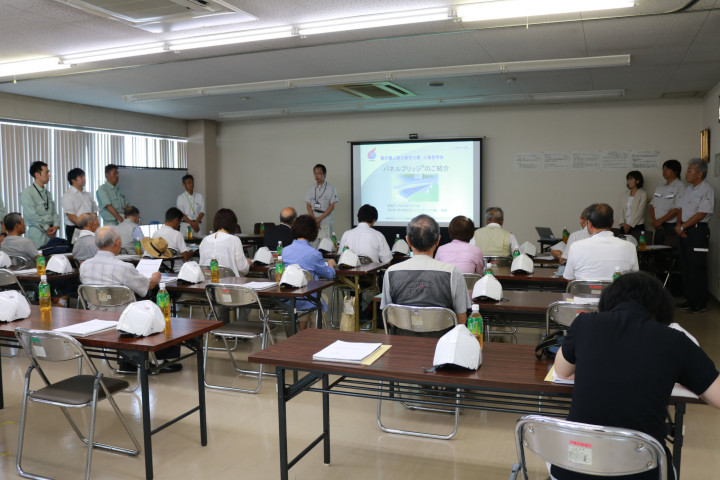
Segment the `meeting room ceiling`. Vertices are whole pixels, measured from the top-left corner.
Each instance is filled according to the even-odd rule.
[[[461,5],[479,2],[432,0],[142,0],[0,0],[0,73],[6,63],[56,56],[66,69],[0,77],[0,92],[186,119],[232,120],[346,112],[483,105],[702,98],[720,79],[720,0],[637,0],[632,8],[482,21],[461,21],[456,15]],[[372,20],[376,14],[446,8],[447,18],[427,22],[313,34],[298,34],[312,22],[353,17]],[[236,32],[262,33],[289,30],[289,36],[189,49],[177,46]],[[80,63],[80,55],[136,46],[160,47],[160,52]],[[91,3],[104,9],[93,11]],[[117,16],[107,13],[115,7]]]

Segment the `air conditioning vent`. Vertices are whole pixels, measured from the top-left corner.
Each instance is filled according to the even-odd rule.
[[[55,0],[61,3],[77,8],[92,14],[117,21],[149,31],[156,32],[171,30],[180,30],[220,24],[244,22],[256,20],[256,18],[244,12],[235,4],[239,0],[84,0]]]
[[[414,97],[418,95],[402,87],[391,82],[374,82],[372,83],[336,85],[330,85],[329,88],[342,92],[357,98],[366,99],[380,99]]]

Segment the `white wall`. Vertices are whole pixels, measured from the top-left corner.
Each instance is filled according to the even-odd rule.
[[[275,220],[281,207],[291,204],[304,214],[304,192],[313,183],[312,166],[319,161],[328,167],[328,180],[337,187],[339,195],[335,223],[338,235],[350,226],[353,214],[350,210],[350,141],[407,138],[409,133],[419,133],[421,138],[451,136],[484,136],[482,205],[499,205],[505,210],[505,226],[516,234],[520,241],[538,239],[533,226],[548,225],[558,234],[566,224],[571,231],[578,228],[578,216],[584,207],[593,202],[608,202],[615,206],[624,187],[626,171],[539,173],[514,173],[514,154],[525,152],[554,152],[619,149],[660,150],[662,161],[675,157],[683,163],[698,153],[703,102],[696,100],[628,103],[597,103],[566,105],[449,109],[308,117],[291,119],[221,123],[218,128],[218,194],[223,206],[235,209],[244,232],[248,231],[254,222]],[[649,195],[662,180],[659,169],[643,171]],[[209,215],[220,205],[210,204]]]
[[[158,116],[121,111],[72,103],[48,100],[25,96],[0,93],[0,118],[6,120],[15,120],[94,128],[169,136],[187,137],[187,121],[175,119]]]
[[[720,124],[718,119],[720,104],[720,82],[706,95],[703,107],[701,129],[710,128],[710,159],[708,175],[708,180],[715,188],[716,196],[715,213],[711,220],[711,242],[709,258],[709,289],[715,298],[720,298],[720,209],[718,208],[720,196]],[[698,153],[700,147],[698,141]]]

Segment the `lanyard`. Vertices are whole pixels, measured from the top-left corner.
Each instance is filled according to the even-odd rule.
[[[324,182],[322,191],[320,194],[320,195],[321,200],[327,188],[327,182]],[[317,193],[318,187],[316,184],[315,189],[315,202],[317,205],[318,201],[318,195]]]
[[[40,191],[37,187],[35,183],[34,183],[32,184],[41,200],[42,200],[46,211],[50,210],[49,209],[49,196],[47,196],[44,199]]]
[[[196,203],[194,193],[193,196],[193,201],[191,205],[190,200],[190,198],[187,193],[187,192],[188,191],[184,192],[186,198],[189,206],[191,210],[192,215],[195,216],[195,207]]]

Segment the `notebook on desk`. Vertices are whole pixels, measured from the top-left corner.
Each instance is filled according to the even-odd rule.
[[[535,228],[539,236],[539,240],[553,241],[557,240],[552,231],[551,228],[547,227],[538,227],[536,226]]]

